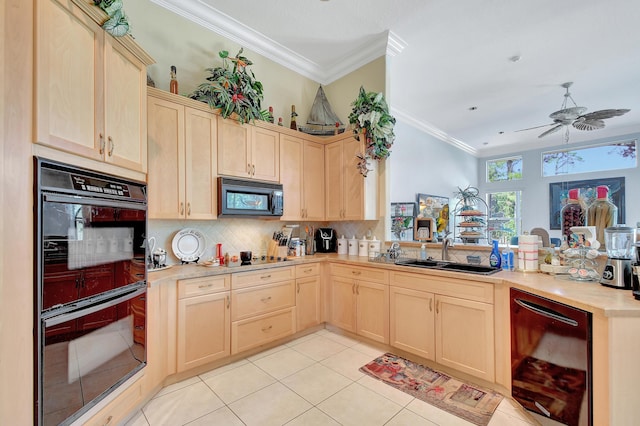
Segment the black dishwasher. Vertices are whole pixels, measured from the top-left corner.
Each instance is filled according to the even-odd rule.
[[[510,292],[512,396],[529,411],[558,423],[571,426],[592,425],[592,354],[591,313],[542,297],[512,288]]]

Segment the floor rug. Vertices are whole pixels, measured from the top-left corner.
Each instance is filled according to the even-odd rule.
[[[480,426],[484,426],[488,424],[496,408],[503,399],[502,395],[493,391],[469,384],[448,375],[387,352],[359,369],[360,371],[415,397],[472,423]]]
[[[578,426],[581,405],[586,393],[587,378],[586,371],[556,365],[549,362],[532,357],[527,357],[520,363],[513,376],[512,393],[514,398],[526,408],[537,413],[543,413],[552,419],[570,426]]]

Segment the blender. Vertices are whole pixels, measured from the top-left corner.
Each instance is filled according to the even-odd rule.
[[[632,266],[634,254],[633,249],[634,249],[635,229],[630,227],[622,226],[606,227],[604,231],[605,242],[608,259],[603,271],[600,283],[606,286],[624,289],[631,289],[632,285]]]

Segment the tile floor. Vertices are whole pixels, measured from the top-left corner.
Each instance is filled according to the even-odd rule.
[[[127,426],[191,425],[251,425],[355,425],[359,426],[384,425],[410,425],[414,426],[453,425],[467,426],[472,424],[361,373],[360,367],[384,352],[376,348],[324,329],[288,343],[164,388],[127,422]],[[506,397],[494,413],[489,426],[521,426],[535,424]]]

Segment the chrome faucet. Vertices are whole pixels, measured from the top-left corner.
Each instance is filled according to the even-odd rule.
[[[449,232],[447,233],[446,233],[443,239],[442,246],[442,252],[441,257],[443,261],[448,261],[449,259],[448,251],[448,247],[453,246],[453,238],[449,236],[452,234]]]
[[[389,256],[391,259],[395,259],[399,256],[400,252],[400,244],[397,242],[393,242],[388,250]]]

